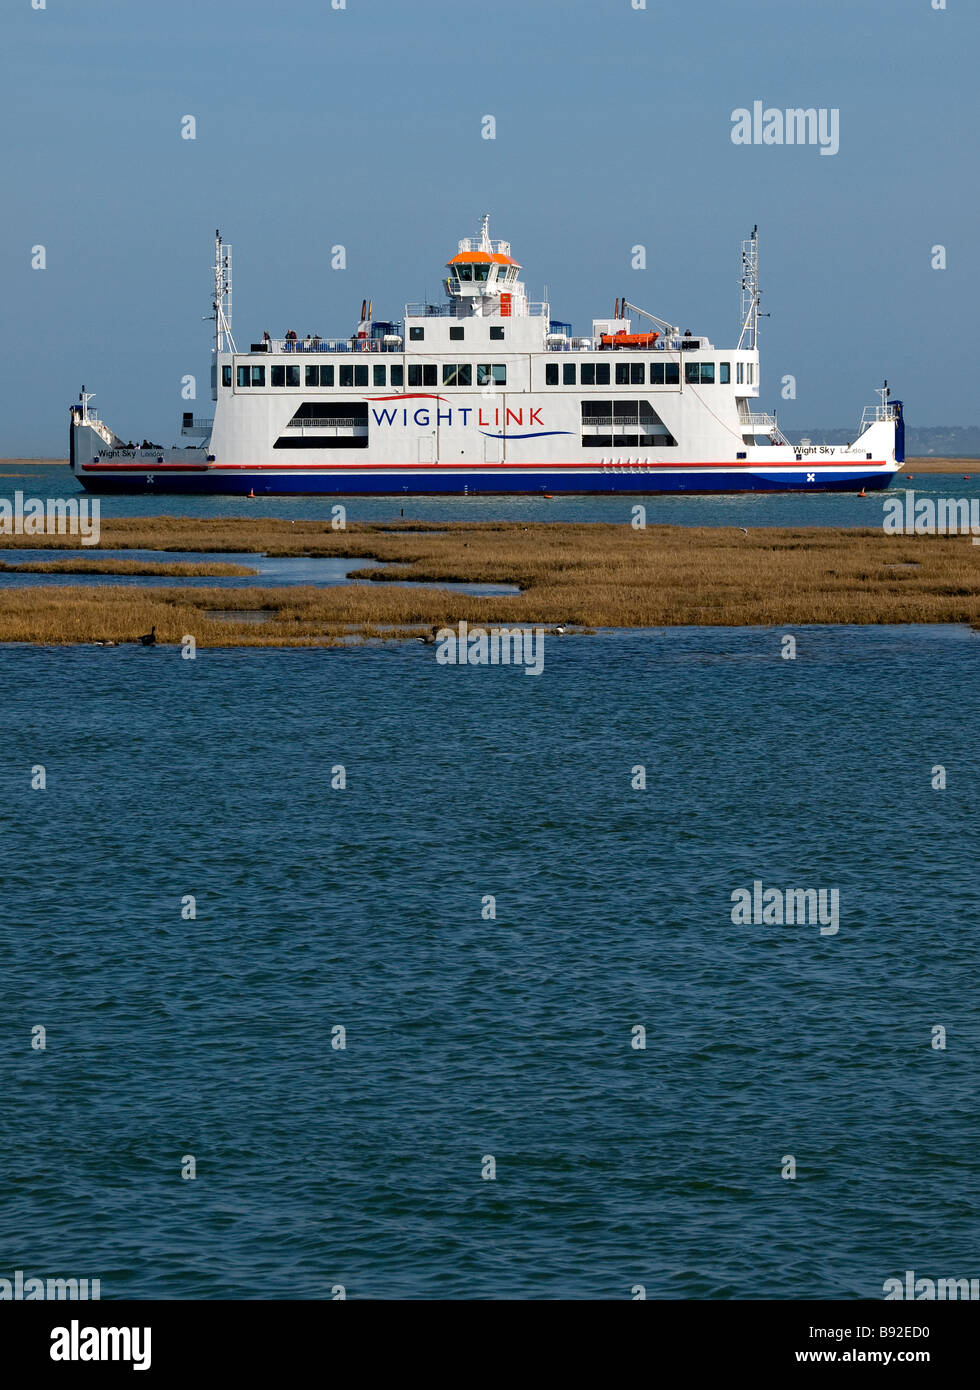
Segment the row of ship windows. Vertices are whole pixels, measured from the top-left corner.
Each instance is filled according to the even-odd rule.
[[[307,387],[405,387],[407,369],[401,364],[358,364],[322,365],[276,364],[268,367],[271,387],[298,388],[303,384]],[[546,363],[544,384],[551,386],[647,385],[645,362],[579,363]],[[441,367],[441,384],[437,364],[408,364],[407,386],[502,386],[507,384],[506,364],[443,363]],[[731,366],[727,361],[717,364],[709,362],[685,362],[685,383],[690,384],[731,384]],[[679,385],[679,364],[668,362],[650,363],[649,385]],[[238,388],[266,386],[266,365],[237,365],[236,380]],[[754,385],[754,363],[736,363],[736,383]],[[222,365],[222,385],[227,388],[232,386],[232,366]]]
[[[572,363],[547,363],[545,370],[545,382],[547,386],[604,385],[646,385],[646,364],[641,362],[591,363]],[[684,363],[685,370],[684,381],[689,384],[731,384],[731,365],[728,361],[717,364],[710,362],[689,362]],[[649,385],[680,385],[679,364],[670,362],[650,363]],[[736,380],[738,384],[754,384],[754,363],[736,363]]]
[[[425,340],[425,329],[421,326],[409,326],[409,341],[414,342],[420,342]],[[464,341],[464,327],[452,324],[449,328],[449,341]],[[489,329],[489,341],[503,341],[505,336],[505,329],[501,326],[492,325]]]
[[[269,384],[273,387],[298,388],[301,384],[301,372],[305,373],[304,386],[309,387],[403,387],[406,383],[406,368],[401,364],[377,364],[305,365],[282,364],[269,366]],[[471,387],[475,383],[481,386],[504,386],[507,382],[506,364],[491,364],[443,363],[441,367],[441,385]],[[439,386],[439,367],[435,364],[409,364],[407,368],[407,386]],[[238,388],[266,387],[266,365],[237,365],[236,382]],[[232,384],[232,365],[222,365],[222,385],[228,389]]]

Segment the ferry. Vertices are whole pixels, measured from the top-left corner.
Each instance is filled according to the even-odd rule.
[[[215,239],[211,381],[212,419],[182,413],[180,447],[125,441],[94,413],[84,386],[70,413],[70,463],[79,484],[93,492],[265,495],[633,493],[637,494],[852,491],[886,488],[904,460],[903,406],[882,386],[878,405],[866,409],[852,444],[791,443],[772,415],[756,409],[760,390],[758,228],[742,243],[740,331],[735,348],[723,349],[618,297],[611,317],[593,319],[588,335],[574,336],[571,324],[553,319],[549,303],[529,301],[510,243],[491,239],[486,214],[478,236],[461,240],[446,266],[443,302],[407,304],[400,321],[374,319],[372,301],[363,300],[356,328],[348,337],[332,339],[290,331],[237,349],[231,325],[232,252],[218,232]]]

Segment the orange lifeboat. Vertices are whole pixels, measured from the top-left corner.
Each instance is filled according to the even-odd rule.
[[[600,338],[601,348],[631,347],[636,348],[652,348],[660,334],[656,332],[633,334],[628,334],[622,331],[612,334],[602,334]]]

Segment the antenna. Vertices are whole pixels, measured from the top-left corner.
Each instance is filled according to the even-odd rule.
[[[227,351],[237,352],[231,329],[232,305],[232,249],[230,245],[223,243],[219,230],[215,230],[215,241],[214,285],[211,320],[215,322],[215,354]]]
[[[758,275],[758,228],[756,223],[749,240],[742,242],[741,267],[741,333],[736,350],[746,349],[752,351],[757,348],[758,332],[758,320],[760,316],[760,295]]]

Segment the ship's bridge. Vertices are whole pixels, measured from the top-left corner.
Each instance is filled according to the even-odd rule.
[[[485,317],[498,315],[503,318],[522,318],[528,316],[529,309],[524,286],[519,279],[521,265],[512,258],[510,243],[500,240],[491,240],[489,234],[489,214],[483,217],[480,237],[460,239],[457,253],[448,262],[445,289],[456,317],[480,316]]]
[[[484,215],[479,236],[459,240],[457,253],[446,263],[446,274],[443,284],[447,302],[406,304],[404,325],[407,352],[445,351],[460,341],[479,343],[507,343],[509,352],[538,352],[546,349],[552,329],[548,302],[529,302],[520,275],[521,265],[512,257],[510,243],[489,238],[489,215]]]

